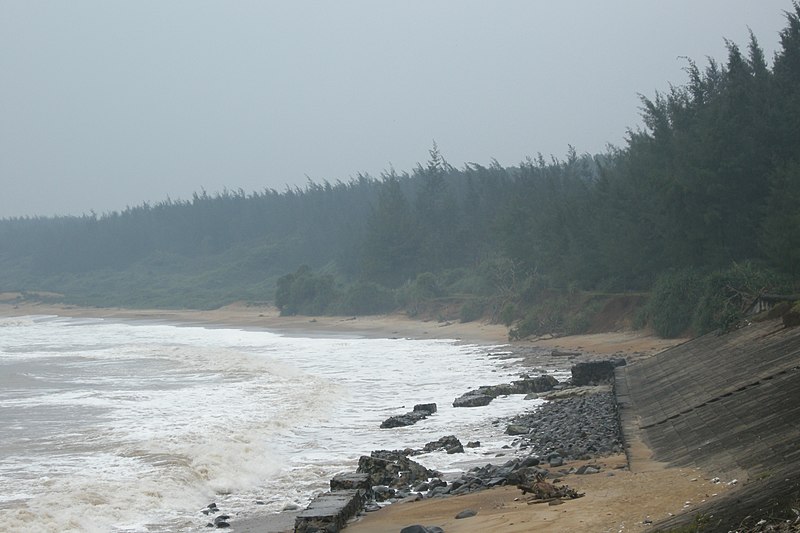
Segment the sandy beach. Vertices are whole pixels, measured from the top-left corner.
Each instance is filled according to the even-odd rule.
[[[285,334],[348,334],[374,338],[451,339],[469,343],[499,345],[511,344],[520,347],[535,347],[602,355],[622,355],[634,357],[651,355],[683,341],[685,339],[660,339],[646,332],[625,330],[565,337],[529,339],[512,343],[508,341],[508,328],[500,324],[493,324],[477,321],[465,323],[454,321],[415,320],[402,313],[383,315],[350,317],[328,316],[317,317],[297,316],[280,316],[276,307],[234,304],[211,310],[172,310],[150,309],[96,308],[79,307],[66,305],[15,301],[15,294],[0,293],[0,316],[49,315],[126,320],[140,320],[195,325],[264,329]]]
[[[651,460],[645,443],[638,442],[628,444],[634,467],[630,469],[625,455],[610,456],[594,461],[602,466],[601,473],[592,475],[569,475],[562,477],[562,482],[587,495],[556,506],[528,503],[520,490],[512,487],[502,487],[462,496],[391,505],[377,512],[366,514],[346,529],[355,533],[399,531],[402,527],[414,524],[442,527],[446,532],[500,531],[505,532],[540,531],[644,531],[653,527],[652,523],[679,513],[692,512],[693,507],[725,490],[723,486],[709,483],[714,474],[690,469],[669,468]],[[288,335],[340,334],[373,337],[442,338],[495,346],[508,344],[506,327],[495,324],[416,321],[400,314],[364,317],[281,317],[275,308],[243,305],[232,305],[213,311],[100,309],[20,302],[0,297],[0,316],[50,315],[164,322],[176,324],[266,329]],[[642,332],[618,331],[561,338],[528,340],[511,345],[511,349],[520,350],[531,347],[588,354],[625,356],[632,359],[647,357],[681,341],[659,339]],[[233,523],[234,531],[286,531],[286,516],[282,520]],[[478,512],[475,517],[459,520],[454,518],[457,513],[468,508]],[[567,466],[580,466],[576,461]]]

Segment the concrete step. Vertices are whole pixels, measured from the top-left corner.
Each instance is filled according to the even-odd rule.
[[[305,510],[299,513],[295,521],[294,533],[313,533],[321,530],[327,533],[336,533],[346,526],[347,521],[355,516],[364,506],[367,500],[367,491],[363,489],[354,489],[352,490],[337,490],[325,493],[314,499]]]

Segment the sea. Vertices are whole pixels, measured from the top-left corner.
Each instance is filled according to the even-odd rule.
[[[535,407],[540,400],[524,400],[521,395],[502,397],[485,407],[453,409],[452,399],[477,386],[516,380],[521,369],[502,356],[503,348],[471,345],[449,340],[375,339],[341,335],[283,335],[267,331],[46,316],[0,318],[0,532],[203,532],[209,519],[200,512],[212,501],[235,521],[304,506],[326,489],[333,474],[355,470],[359,457],[378,449],[417,448],[446,434],[481,442],[481,446],[453,456],[439,451],[415,457],[421,464],[447,472],[457,470],[463,461],[483,459],[511,441],[497,420]],[[409,412],[416,403],[437,403],[439,410],[427,419],[407,428],[378,429],[388,416]]]

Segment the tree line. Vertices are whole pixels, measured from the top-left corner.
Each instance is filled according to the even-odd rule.
[[[608,292],[654,291],[643,320],[658,324],[663,334],[677,334],[691,327],[698,333],[731,321],[733,310],[749,296],[764,290],[793,291],[800,276],[800,7],[795,3],[781,32],[779,49],[769,62],[753,34],[744,48],[727,41],[727,58],[701,66],[688,59],[686,83],[641,99],[643,126],[629,131],[624,145],[599,154],[579,154],[572,146],[563,158],[538,155],[513,166],[468,164],[458,169],[449,164],[434,142],[426,162],[407,172],[387,170],[380,176],[359,175],[347,181],[312,183],[280,191],[200,193],[185,201],[164,200],[98,216],[5,219],[0,222],[0,291],[54,291],[79,304],[213,307],[235,300],[275,300],[285,313],[374,312],[400,305],[412,311],[432,300],[460,299],[463,318],[485,314],[516,326],[520,336],[550,325],[536,305],[546,295],[566,295],[581,291]]]

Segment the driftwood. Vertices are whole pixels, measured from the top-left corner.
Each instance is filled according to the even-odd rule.
[[[530,493],[533,497],[528,500],[528,504],[535,503],[545,503],[557,500],[576,499],[585,495],[565,485],[557,486],[544,480],[544,476],[541,472],[536,474],[531,482],[522,483],[515,485],[522,491],[523,495]]]

